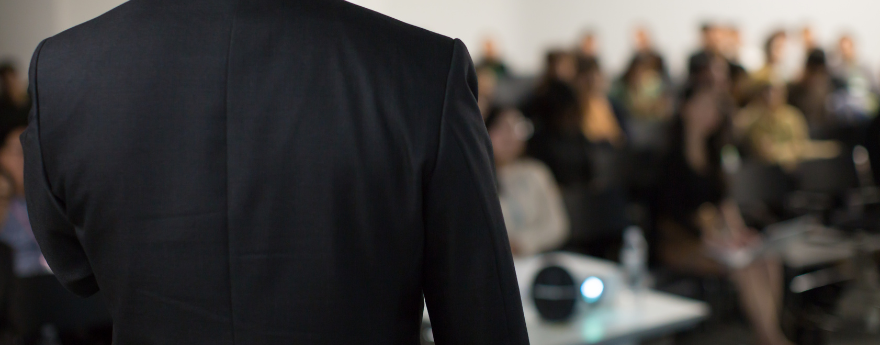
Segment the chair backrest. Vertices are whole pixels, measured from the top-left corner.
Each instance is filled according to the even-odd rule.
[[[851,155],[844,154],[836,158],[829,159],[806,161],[800,164],[795,175],[797,179],[798,189],[803,191],[828,194],[835,196],[844,196],[850,189],[858,186],[857,176]]]
[[[792,187],[786,174],[779,166],[760,163],[752,161],[745,161],[737,172],[731,177],[731,195],[738,203],[745,204],[756,202],[761,202],[769,204],[782,204],[788,194],[792,191]]]
[[[25,334],[38,332],[43,325],[52,324],[60,331],[86,330],[111,324],[112,321],[104,300],[99,293],[89,298],[80,298],[67,290],[50,274],[16,279],[13,295],[12,309],[13,319],[19,330]]]

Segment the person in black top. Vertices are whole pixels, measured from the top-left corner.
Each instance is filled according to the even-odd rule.
[[[676,119],[673,127],[671,151],[659,192],[656,246],[657,256],[663,265],[675,271],[701,276],[728,276],[737,287],[745,314],[756,332],[759,345],[791,345],[781,330],[778,316],[781,305],[782,279],[781,266],[777,260],[759,257],[747,262],[728,260],[721,254],[737,252],[758,245],[761,239],[754,230],[747,228],[736,204],[729,200],[721,160],[721,151],[728,141],[729,121],[717,91],[710,88],[691,87],[685,91],[680,114]]]
[[[836,91],[843,87],[843,83],[834,77],[829,68],[825,52],[817,47],[808,53],[803,74],[799,80],[789,85],[788,102],[797,108],[803,113],[812,132],[825,132],[837,125],[834,114],[828,105],[831,97]]]

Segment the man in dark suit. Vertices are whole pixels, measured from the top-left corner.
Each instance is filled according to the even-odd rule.
[[[476,80],[469,55],[463,43],[416,28],[340,0],[132,0],[100,17],[42,42],[35,52],[30,71],[33,101],[30,125],[22,137],[26,159],[27,200],[34,231],[54,274],[71,290],[85,297],[101,289],[107,298],[114,320],[115,344],[418,344],[424,293],[438,344],[528,344],[508,241],[496,195],[488,137],[476,103]]]

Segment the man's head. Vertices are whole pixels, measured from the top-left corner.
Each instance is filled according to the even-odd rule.
[[[592,57],[597,55],[598,47],[597,36],[594,31],[586,31],[582,36],[580,43],[579,48],[581,55],[585,56]]]
[[[483,59],[490,61],[496,61],[500,59],[500,54],[498,50],[498,46],[496,40],[492,37],[486,37],[483,42]]]
[[[704,23],[701,28],[701,38],[703,49],[713,53],[721,53],[724,31],[720,27],[713,23]]]
[[[787,37],[785,31],[779,30],[771,34],[765,43],[764,47],[764,51],[767,64],[773,65],[782,61],[785,53]]]

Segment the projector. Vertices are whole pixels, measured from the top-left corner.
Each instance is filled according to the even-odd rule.
[[[538,314],[546,321],[564,321],[579,312],[587,312],[595,308],[613,305],[616,301],[617,293],[623,286],[622,276],[616,263],[576,254],[559,252],[515,261],[524,307],[534,306]]]

